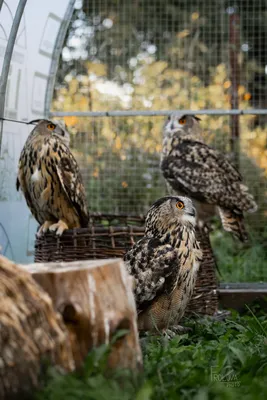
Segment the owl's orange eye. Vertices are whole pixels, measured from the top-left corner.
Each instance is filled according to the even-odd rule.
[[[50,123],[47,125],[47,128],[52,131],[54,130],[56,126],[54,124]]]
[[[176,204],[176,207],[181,210],[182,209],[184,208],[184,203],[180,201],[179,200]]]
[[[179,120],[179,124],[181,124],[182,125],[186,123],[186,118],[184,117]]]

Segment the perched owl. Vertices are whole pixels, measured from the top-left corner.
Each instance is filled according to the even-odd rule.
[[[235,235],[242,241],[247,241],[247,234],[244,223],[243,212],[256,212],[257,206],[252,195],[248,192],[248,188],[243,184],[241,175],[225,156],[205,144],[201,138],[201,132],[199,124],[199,118],[193,116],[174,113],[169,117],[164,126],[163,148],[161,162],[161,168],[164,176],[172,193],[184,195],[188,196],[198,201],[197,207],[199,219],[202,219],[201,212],[208,215],[212,214],[212,210],[217,206],[222,223],[225,230],[231,232]]]
[[[145,236],[134,245],[132,249],[127,252],[124,259],[128,272],[135,278],[135,296],[138,314],[138,325],[140,330],[160,330],[177,325],[184,313],[193,292],[197,273],[202,256],[202,252],[195,236],[195,224],[196,220],[195,211],[191,200],[185,197],[174,197],[170,196],[161,198],[155,202],[147,213],[145,227]]]
[[[19,161],[17,183],[17,190],[21,189],[25,197],[28,206],[34,216],[41,226],[38,232],[39,236],[48,230],[56,232],[60,236],[64,230],[69,229],[87,226],[89,218],[84,187],[78,165],[68,146],[69,141],[67,131],[63,126],[48,120],[39,120],[37,125],[30,134],[21,153]]]
[[[65,122],[57,120],[47,120],[47,122],[52,124],[56,126],[56,128],[53,133],[55,135],[60,137],[61,139],[65,144],[65,145],[69,147],[70,143],[70,134],[68,130],[67,129]],[[36,119],[29,122],[27,123],[30,124],[37,124],[40,122],[44,120],[40,119]]]

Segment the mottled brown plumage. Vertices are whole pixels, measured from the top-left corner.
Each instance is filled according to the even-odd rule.
[[[128,272],[135,278],[135,287],[134,291],[138,313],[138,325],[140,330],[149,330],[166,329],[178,324],[184,313],[186,306],[191,298],[199,265],[202,255],[199,245],[195,237],[195,210],[190,199],[183,197],[173,197],[169,196],[160,199],[153,204],[146,217],[145,237],[136,243],[127,253],[124,258]]]
[[[201,138],[201,134],[198,117],[190,116],[176,113],[170,116],[164,127],[163,149],[161,163],[161,168],[164,176],[172,193],[186,195],[198,201],[201,205],[205,205],[205,213],[210,214],[214,206],[218,207],[223,226],[226,231],[230,231],[243,241],[247,241],[247,235],[243,219],[243,212],[252,212],[256,211],[257,207],[252,195],[248,192],[248,188],[242,183],[242,177],[235,167],[228,161],[226,157],[204,143]]]
[[[68,147],[68,141],[65,132],[60,125],[48,120],[41,120],[30,134],[21,153],[19,164],[17,182],[17,190],[21,189],[25,197],[27,204],[35,218],[41,226],[38,234],[40,234],[48,229],[60,235],[67,229],[82,227],[86,227],[88,223],[88,213],[84,186],[77,162]]]

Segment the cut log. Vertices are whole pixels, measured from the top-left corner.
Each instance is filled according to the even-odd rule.
[[[129,332],[112,346],[107,365],[112,368],[116,367],[136,369],[142,366],[142,358],[138,335],[136,310],[132,288],[132,279],[128,274],[121,259],[106,259],[104,260],[80,261],[65,263],[40,263],[24,266],[34,278],[51,297],[56,310],[60,312],[70,334],[71,343],[76,367],[81,365],[89,350],[98,345],[109,342],[114,333],[124,328]]]
[[[55,313],[50,297],[36,283],[28,272],[20,268],[4,257],[0,255],[0,399],[10,399],[27,396],[34,388],[38,387],[39,379],[44,364],[57,365],[61,367],[66,371],[71,371],[75,367],[67,331],[59,314]]]

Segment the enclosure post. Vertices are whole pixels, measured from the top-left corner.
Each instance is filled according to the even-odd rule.
[[[2,141],[3,122],[5,103],[5,99],[7,82],[10,65],[12,55],[17,33],[27,0],[20,0],[18,5],[14,19],[12,25],[8,41],[4,57],[0,81],[0,153],[1,155]]]
[[[230,69],[231,91],[231,96],[230,100],[231,104],[231,109],[237,110],[239,106],[238,93],[238,88],[240,84],[240,69],[238,59],[238,54],[240,47],[240,18],[236,10],[231,8],[229,20],[229,49]],[[231,115],[230,119],[231,123],[231,137],[230,141],[231,145],[231,152],[233,153],[236,165],[238,168],[239,160],[239,115]]]
[[[75,0],[70,0],[62,22],[58,32],[53,51],[52,59],[49,74],[48,84],[47,85],[45,99],[45,104],[44,114],[47,118],[49,115],[53,94],[54,87],[56,75],[58,67],[59,59],[67,31],[73,12],[74,8]]]

